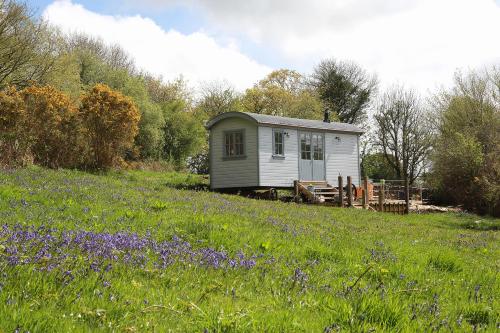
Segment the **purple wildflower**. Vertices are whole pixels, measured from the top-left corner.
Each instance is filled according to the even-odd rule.
[[[215,269],[235,269],[239,267],[249,269],[254,267],[262,256],[246,256],[241,250],[233,257],[225,251],[212,248],[193,248],[190,243],[183,240],[178,236],[174,235],[170,241],[160,241],[153,239],[150,230],[144,237],[134,233],[121,232],[113,233],[101,233],[82,230],[60,230],[42,225],[41,227],[16,225],[12,226],[2,225],[0,229],[0,250],[4,255],[0,256],[0,260],[12,266],[25,265],[36,265],[36,269],[40,271],[51,271],[55,269],[60,269],[64,283],[70,283],[74,278],[74,273],[67,267],[73,267],[74,263],[83,259],[88,262],[89,270],[99,273],[108,272],[117,264],[140,268],[145,268],[150,265],[157,268],[164,269],[175,264],[186,264]]]

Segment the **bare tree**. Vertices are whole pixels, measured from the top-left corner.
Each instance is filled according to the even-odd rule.
[[[41,79],[52,67],[55,59],[54,54],[57,48],[57,44],[55,41],[56,36],[48,27],[46,23],[40,20],[36,19],[26,6],[10,0],[0,0],[0,88],[10,84],[20,86],[24,86],[28,85],[30,81],[36,81]]]
[[[317,92],[323,102],[328,108],[332,112],[336,113],[341,122],[350,123],[359,123],[366,119],[366,111],[377,88],[377,78],[373,75],[369,74],[357,64],[350,62],[346,62],[330,59],[323,61],[315,68],[311,78],[311,84]]]
[[[410,183],[412,183],[420,176],[427,166],[430,151],[432,143],[432,132],[430,127],[420,99],[414,91],[408,90],[401,86],[395,86],[387,91],[380,99],[377,108],[377,112],[375,116],[376,131],[375,136],[375,145],[380,148],[388,164],[392,166],[398,177],[403,178],[408,177]]]
[[[122,69],[127,71],[131,75],[137,75],[139,74],[133,59],[122,47],[117,44],[106,44],[102,39],[82,34],[72,34],[67,39],[67,52],[86,52],[99,59],[111,68],[114,69]]]
[[[201,98],[198,104],[198,109],[206,114],[210,118],[226,112],[234,111],[238,111],[240,108],[239,104],[240,96],[230,84],[224,81],[213,81],[215,82],[205,83],[201,88]]]

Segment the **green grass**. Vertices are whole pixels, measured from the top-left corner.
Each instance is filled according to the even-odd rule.
[[[205,191],[207,181],[201,177],[179,173],[119,172],[97,175],[74,171],[51,171],[39,168],[0,172],[0,225],[44,226],[64,230],[82,230],[113,233],[123,231],[145,235],[159,241],[180,237],[196,248],[212,248],[225,251],[234,258],[240,251],[257,257],[254,268],[214,268],[180,262],[162,269],[149,264],[141,267],[115,263],[110,271],[95,272],[88,269],[89,261],[77,252],[60,267],[49,272],[41,269],[41,263],[12,266],[8,264],[6,242],[0,231],[0,332],[26,331],[33,332],[104,331],[142,332],[147,331],[201,332],[264,331],[273,332],[400,331],[497,331],[500,324],[500,283],[498,279],[500,264],[499,220],[465,214],[428,214],[403,216],[350,209],[343,209],[254,200]],[[72,270],[73,280],[65,280],[64,271]]]

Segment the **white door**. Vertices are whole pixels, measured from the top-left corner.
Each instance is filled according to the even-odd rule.
[[[313,180],[312,170],[313,171],[312,161],[311,142],[311,133],[307,132],[300,132],[300,141],[299,150],[300,148],[299,157],[300,155],[299,164],[299,176],[300,180]]]
[[[299,157],[300,155],[299,164],[299,175],[300,180],[325,180],[324,148],[324,134],[320,133],[304,132],[300,132]]]
[[[325,180],[325,175],[324,152],[324,134],[320,133],[312,133],[312,155],[313,169],[312,180],[321,180],[321,181]]]

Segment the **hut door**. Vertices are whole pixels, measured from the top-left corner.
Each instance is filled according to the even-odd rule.
[[[299,166],[300,180],[325,180],[324,155],[324,134],[320,133],[302,132],[300,134],[300,161]]]
[[[324,134],[320,133],[312,133],[311,138],[312,136],[312,150],[313,172],[313,176],[312,180],[317,180],[321,181],[325,180],[325,175],[324,152]]]

